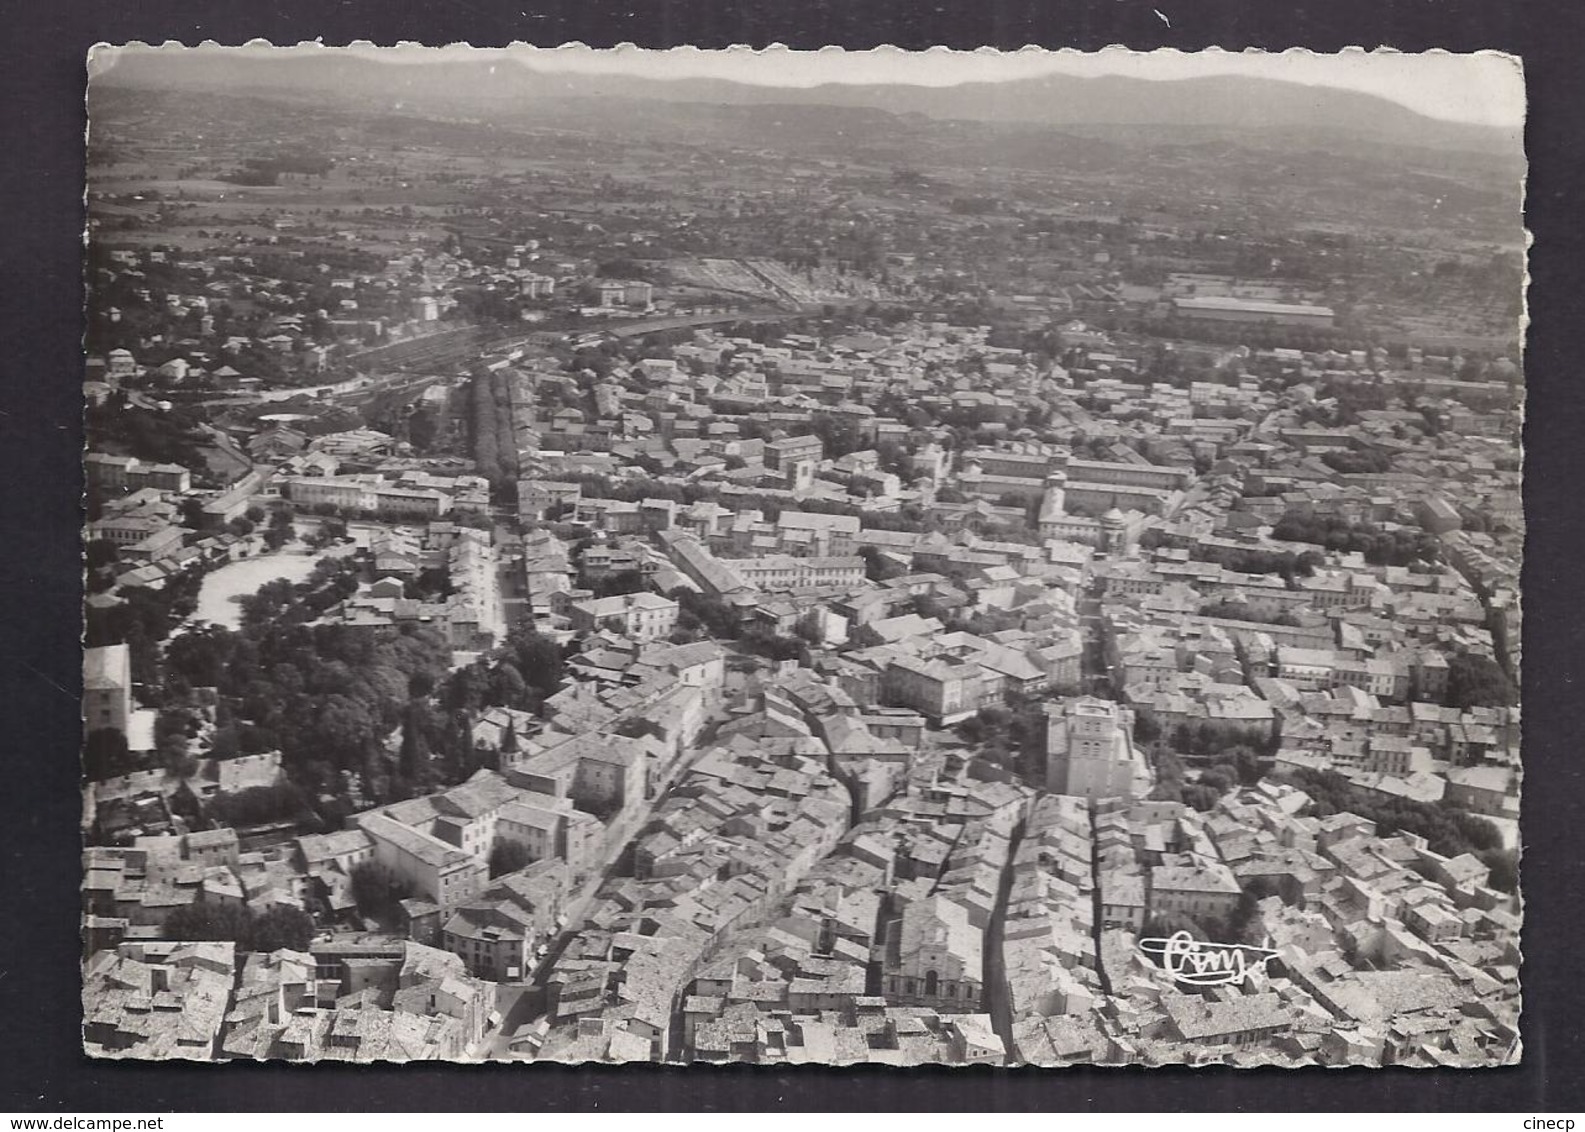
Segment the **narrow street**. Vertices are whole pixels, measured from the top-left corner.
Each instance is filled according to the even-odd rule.
[[[484,1057],[507,1058],[510,1043],[516,1031],[540,1017],[547,977],[581,927],[585,911],[600,889],[607,881],[621,875],[621,863],[628,846],[647,822],[655,807],[668,797],[676,784],[684,779],[692,766],[713,743],[718,727],[729,718],[722,701],[712,704],[706,724],[697,742],[679,758],[665,787],[653,800],[648,800],[624,822],[611,842],[605,867],[586,881],[564,906],[565,927],[556,935],[544,957],[538,961],[528,980],[521,984],[522,992],[503,1017],[499,1029],[487,1037]]]
[[[1113,698],[1111,675],[1105,657],[1105,645],[1101,614],[1101,600],[1098,595],[1087,594],[1076,601],[1083,644],[1080,684],[1082,693]]]
[[[1102,958],[1102,943],[1104,894],[1102,888],[1102,876],[1099,845],[1093,833],[1095,808],[1092,800],[1090,808],[1092,827],[1091,846],[1092,895],[1091,933],[1095,950],[1098,977],[1102,993],[1109,997],[1112,993],[1109,976]]]
[[[1011,1064],[1015,1056],[1011,1007],[1007,989],[1003,950],[1007,910],[1014,874],[1014,862],[1025,830],[1021,822],[1012,832],[1007,862],[1003,869],[996,902],[982,944],[984,1001],[985,1012],[990,1015],[994,1031],[1002,1041]]]

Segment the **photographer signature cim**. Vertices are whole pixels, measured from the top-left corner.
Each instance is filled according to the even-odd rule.
[[[1248,945],[1216,943],[1196,940],[1188,931],[1179,931],[1168,937],[1141,938],[1138,942],[1139,950],[1168,972],[1180,985],[1205,986],[1241,983],[1252,974],[1264,972],[1267,962],[1278,954],[1275,950]]]

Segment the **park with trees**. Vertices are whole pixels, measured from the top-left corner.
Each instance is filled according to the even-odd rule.
[[[1315,544],[1335,553],[1359,552],[1370,565],[1406,566],[1418,562],[1434,565],[1442,560],[1441,546],[1435,536],[1421,529],[1405,527],[1385,528],[1369,522],[1359,522],[1336,516],[1311,516],[1289,512],[1280,519],[1273,529],[1273,537],[1279,540]]]

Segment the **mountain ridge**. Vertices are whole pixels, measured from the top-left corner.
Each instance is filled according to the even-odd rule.
[[[519,59],[393,63],[355,56],[320,54],[251,57],[213,53],[177,55],[151,50],[124,52],[96,70],[93,84],[101,93],[120,87],[187,89],[276,89],[287,95],[319,94],[387,103],[386,109],[450,108],[483,111],[550,112],[550,104],[598,99],[727,106],[851,107],[944,121],[978,121],[1069,130],[1124,128],[1322,132],[1383,144],[1489,153],[1513,149],[1515,130],[1430,118],[1390,100],[1361,92],[1246,76],[1210,76],[1157,80],[1128,77],[1054,75],[933,87],[908,84],[823,84],[811,87],[779,87],[708,78],[651,78],[542,71]]]

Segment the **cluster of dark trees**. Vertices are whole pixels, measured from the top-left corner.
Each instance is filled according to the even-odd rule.
[[[443,636],[429,627],[403,627],[368,633],[333,625],[304,625],[355,584],[353,564],[339,560],[321,564],[305,584],[273,583],[252,599],[240,630],[196,629],[169,642],[162,689],[169,704],[158,725],[183,752],[197,729],[192,688],[214,687],[218,694],[212,754],[219,759],[280,748],[291,785],[217,800],[211,817],[230,825],[299,817],[319,798],[321,815],[332,821],[347,805],[345,772],[358,773],[372,801],[396,800],[462,780],[480,766],[471,739],[469,720],[485,706],[535,711],[561,687],[564,657],[559,645],[532,632],[514,633],[500,652],[448,675],[450,650]],[[126,760],[103,736],[92,744],[96,760],[109,768]],[[394,764],[384,740],[399,728],[399,742]]]
[[[673,638],[681,643],[701,639],[731,639],[737,636],[740,624],[736,611],[720,599],[679,586],[669,594],[670,599],[679,602],[678,624]]]
[[[747,650],[773,661],[797,660],[806,666],[809,661],[808,641],[803,634],[791,637],[782,635],[767,626],[759,624],[750,624],[742,630],[737,639],[740,645]]]
[[[1441,560],[1441,547],[1435,536],[1426,531],[1404,528],[1389,531],[1368,522],[1355,522],[1336,516],[1307,516],[1289,512],[1273,528],[1273,537],[1279,540],[1310,543],[1323,546],[1331,552],[1361,552],[1369,564],[1404,566],[1417,561],[1435,563]]]
[[[361,915],[389,926],[395,923],[399,912],[399,902],[415,895],[416,891],[411,882],[374,861],[366,861],[354,866],[350,874],[352,893],[357,909]]]
[[[1331,469],[1342,474],[1378,474],[1388,471],[1393,465],[1393,457],[1391,453],[1378,449],[1364,449],[1358,450],[1325,452],[1321,457],[1321,461]]]
[[[331,170],[333,162],[321,154],[297,154],[246,158],[239,169],[227,179],[239,184],[258,186],[277,185],[281,174],[303,174],[323,177]]]
[[[860,432],[857,425],[852,419],[816,412],[810,416],[808,433],[817,436],[823,441],[825,459],[839,459],[854,452],[865,450],[870,446]]]
[[[300,909],[278,904],[256,912],[243,905],[211,902],[196,902],[174,910],[164,919],[163,932],[164,938],[182,941],[234,941],[240,950],[266,953],[282,949],[302,951],[307,949],[314,933],[314,925],[310,915]]]
[[[1201,352],[1171,349],[1166,343],[1158,343],[1153,349],[1141,375],[1153,382],[1165,382],[1184,389],[1195,381],[1221,381],[1225,383],[1236,383],[1237,375],[1230,371],[1218,371],[1212,358]]]
[[[1041,781],[1047,742],[1047,719],[1044,700],[1016,695],[1004,706],[988,707],[956,726],[955,731],[965,742],[979,748],[979,754],[994,764],[1020,775],[1029,783]]]
[[[428,567],[423,569],[414,577],[408,579],[403,583],[404,597],[411,599],[426,601],[442,600],[451,596],[453,592],[449,571],[442,567]]]
[[[613,378],[623,363],[631,360],[620,343],[612,340],[605,340],[597,344],[579,347],[563,358],[564,367],[571,373],[580,374],[586,371],[597,381],[605,381]],[[549,404],[548,395],[554,392],[555,388],[547,383],[540,388],[542,405]]]
[[[497,839],[490,853],[488,865],[491,878],[519,871],[532,863],[528,848],[520,842]]]
[[[99,538],[88,541],[84,547],[84,564],[89,576],[86,583],[89,593],[102,592],[113,584],[114,574],[110,568],[115,566],[119,560],[119,550],[117,544],[108,539]]]
[[[117,390],[109,394],[102,403],[86,405],[84,419],[86,444],[91,451],[122,453],[144,461],[177,463],[198,474],[206,467],[201,452],[204,440],[190,411],[179,408],[166,412],[159,412],[132,405],[124,391]]]
[[[288,506],[277,504],[271,508],[263,537],[266,547],[272,551],[278,551],[293,538],[295,531],[293,520],[293,513]]]
[[[1265,770],[1261,754],[1246,744],[1222,749],[1211,756],[1211,765],[1201,773],[1197,781],[1187,782],[1183,760],[1172,750],[1160,749],[1155,756],[1157,783],[1152,795],[1155,800],[1181,802],[1201,812],[1212,810],[1223,796],[1239,785],[1252,785],[1259,782]]]
[[[445,448],[446,416],[429,403],[414,406],[406,416],[406,426],[407,438],[415,451],[425,455]]]
[[[1378,411],[1390,406],[1389,392],[1377,382],[1346,380],[1328,380],[1317,389],[1317,401],[1334,403],[1330,406],[1313,404],[1300,410],[1300,417],[1304,420],[1314,419],[1318,423],[1333,425],[1354,425],[1361,421],[1361,412]]]
[[[517,320],[524,305],[523,297],[517,288],[491,285],[471,285],[456,289],[452,294],[457,303],[457,314],[470,323],[478,325],[493,324],[508,324]]]
[[[1284,611],[1273,616],[1257,610],[1248,602],[1229,600],[1220,600],[1200,609],[1200,614],[1204,616],[1288,626],[1298,626],[1300,621],[1292,614]]]
[[[389,797],[396,799],[422,795],[466,779],[484,763],[473,747],[467,714],[440,710],[428,699],[415,698],[408,703],[402,719],[396,762],[388,786]]]
[[[595,598],[601,598],[642,592],[646,587],[642,573],[636,569],[611,572],[592,581],[590,588]]]
[[[632,257],[623,256],[600,263],[595,274],[606,279],[658,282],[665,272],[661,265],[654,261],[636,259]]]
[[[1275,755],[1279,742],[1275,735],[1261,736],[1252,728],[1237,729],[1202,721],[1193,723],[1180,723],[1173,727],[1169,737],[1170,745],[1179,753],[1198,763],[1215,763],[1223,761],[1230,751],[1251,750],[1259,757],[1270,758]],[[1145,725],[1136,720],[1136,738]]]
[[[86,780],[95,782],[140,770],[145,768],[145,759],[128,751],[126,735],[117,728],[100,728],[88,733],[85,737],[83,760],[83,772]]]
[[[1271,551],[1242,547],[1203,546],[1196,549],[1195,556],[1199,560],[1216,562],[1230,570],[1253,574],[1277,574],[1290,581],[1298,577],[1309,577],[1325,560],[1321,553],[1308,551],[1299,553]]]
[[[169,772],[185,778],[196,772],[196,764],[191,754],[193,742],[201,735],[203,718],[194,704],[183,702],[169,702],[157,712],[154,728],[156,762]]]
[[[217,827],[245,827],[304,818],[312,815],[311,800],[297,787],[288,781],[270,786],[251,787],[234,793],[219,793],[203,803],[204,813]]]
[[[1503,848],[1500,833],[1492,823],[1447,802],[1423,802],[1400,798],[1380,799],[1355,788],[1345,777],[1331,770],[1295,769],[1287,775],[1312,798],[1311,814],[1322,818],[1347,811],[1374,822],[1379,836],[1387,837],[1402,832],[1424,837],[1431,852],[1452,858],[1469,852],[1492,870],[1490,885],[1502,891],[1514,892],[1517,882],[1517,861],[1514,853]]]
[[[427,627],[402,627],[370,633],[338,626],[311,626],[271,620],[234,631],[212,628],[185,633],[171,642],[167,651],[167,694],[173,695],[183,688],[214,687],[237,724],[241,752],[254,753],[279,748],[290,779],[314,795],[340,792],[342,771],[358,771],[378,797],[389,791],[381,738],[398,726],[411,699],[427,695],[447,671],[451,652],[441,634]]]
[[[472,743],[471,723],[478,712],[487,707],[504,707],[541,714],[544,700],[560,689],[564,670],[564,650],[548,638],[529,630],[514,631],[502,649],[448,675],[428,697],[415,694],[402,713],[396,760],[387,788],[390,798],[403,798],[429,793],[464,780],[486,764],[486,757]]]
[[[675,643],[687,643],[699,640],[735,640],[747,651],[774,661],[796,659],[808,664],[810,644],[818,643],[816,630],[800,625],[793,636],[782,635],[767,625],[743,622],[735,609],[719,598],[678,587],[667,596],[679,603],[678,624],[670,639]]]
[[[446,711],[472,714],[485,707],[496,706],[538,712],[544,701],[560,690],[564,677],[566,655],[562,647],[549,638],[530,629],[518,629],[510,633],[504,647],[491,657],[484,658],[452,674],[438,691],[436,698]]]
[[[899,392],[888,390],[877,397],[871,406],[877,414],[898,420],[913,430],[923,430],[933,427],[937,422],[931,413]]]
[[[128,644],[132,681],[141,687],[139,698],[155,707],[161,702],[161,687],[159,645],[182,620],[196,610],[198,592],[201,585],[201,571],[191,570],[170,577],[163,588],[125,587],[120,591],[121,603],[106,607],[88,606],[85,613],[85,645],[93,648],[122,642]]]
[[[1513,681],[1494,660],[1478,654],[1459,654],[1449,659],[1447,705],[1464,709],[1475,707],[1508,707],[1518,704],[1518,690]]]
[[[328,548],[347,536],[348,526],[345,520],[338,518],[326,518],[319,525],[317,531],[306,536],[305,540],[309,546],[315,549]]]
[[[1139,746],[1152,746],[1165,740],[1177,753],[1199,760],[1224,761],[1221,757],[1227,752],[1245,748],[1253,750],[1258,757],[1269,758],[1275,755],[1280,740],[1274,735],[1260,736],[1250,729],[1234,729],[1204,721],[1193,723],[1180,723],[1174,726],[1169,734],[1152,708],[1146,706],[1135,709],[1133,737]]]
[[[900,564],[886,559],[878,548],[872,545],[867,544],[858,548],[857,554],[864,559],[866,578],[872,582],[882,582],[907,574],[907,569]]]
[[[351,558],[326,558],[317,563],[306,582],[294,583],[285,579],[272,580],[241,600],[243,626],[261,626],[285,622],[302,623],[314,620],[356,592],[358,581],[358,567]]]

